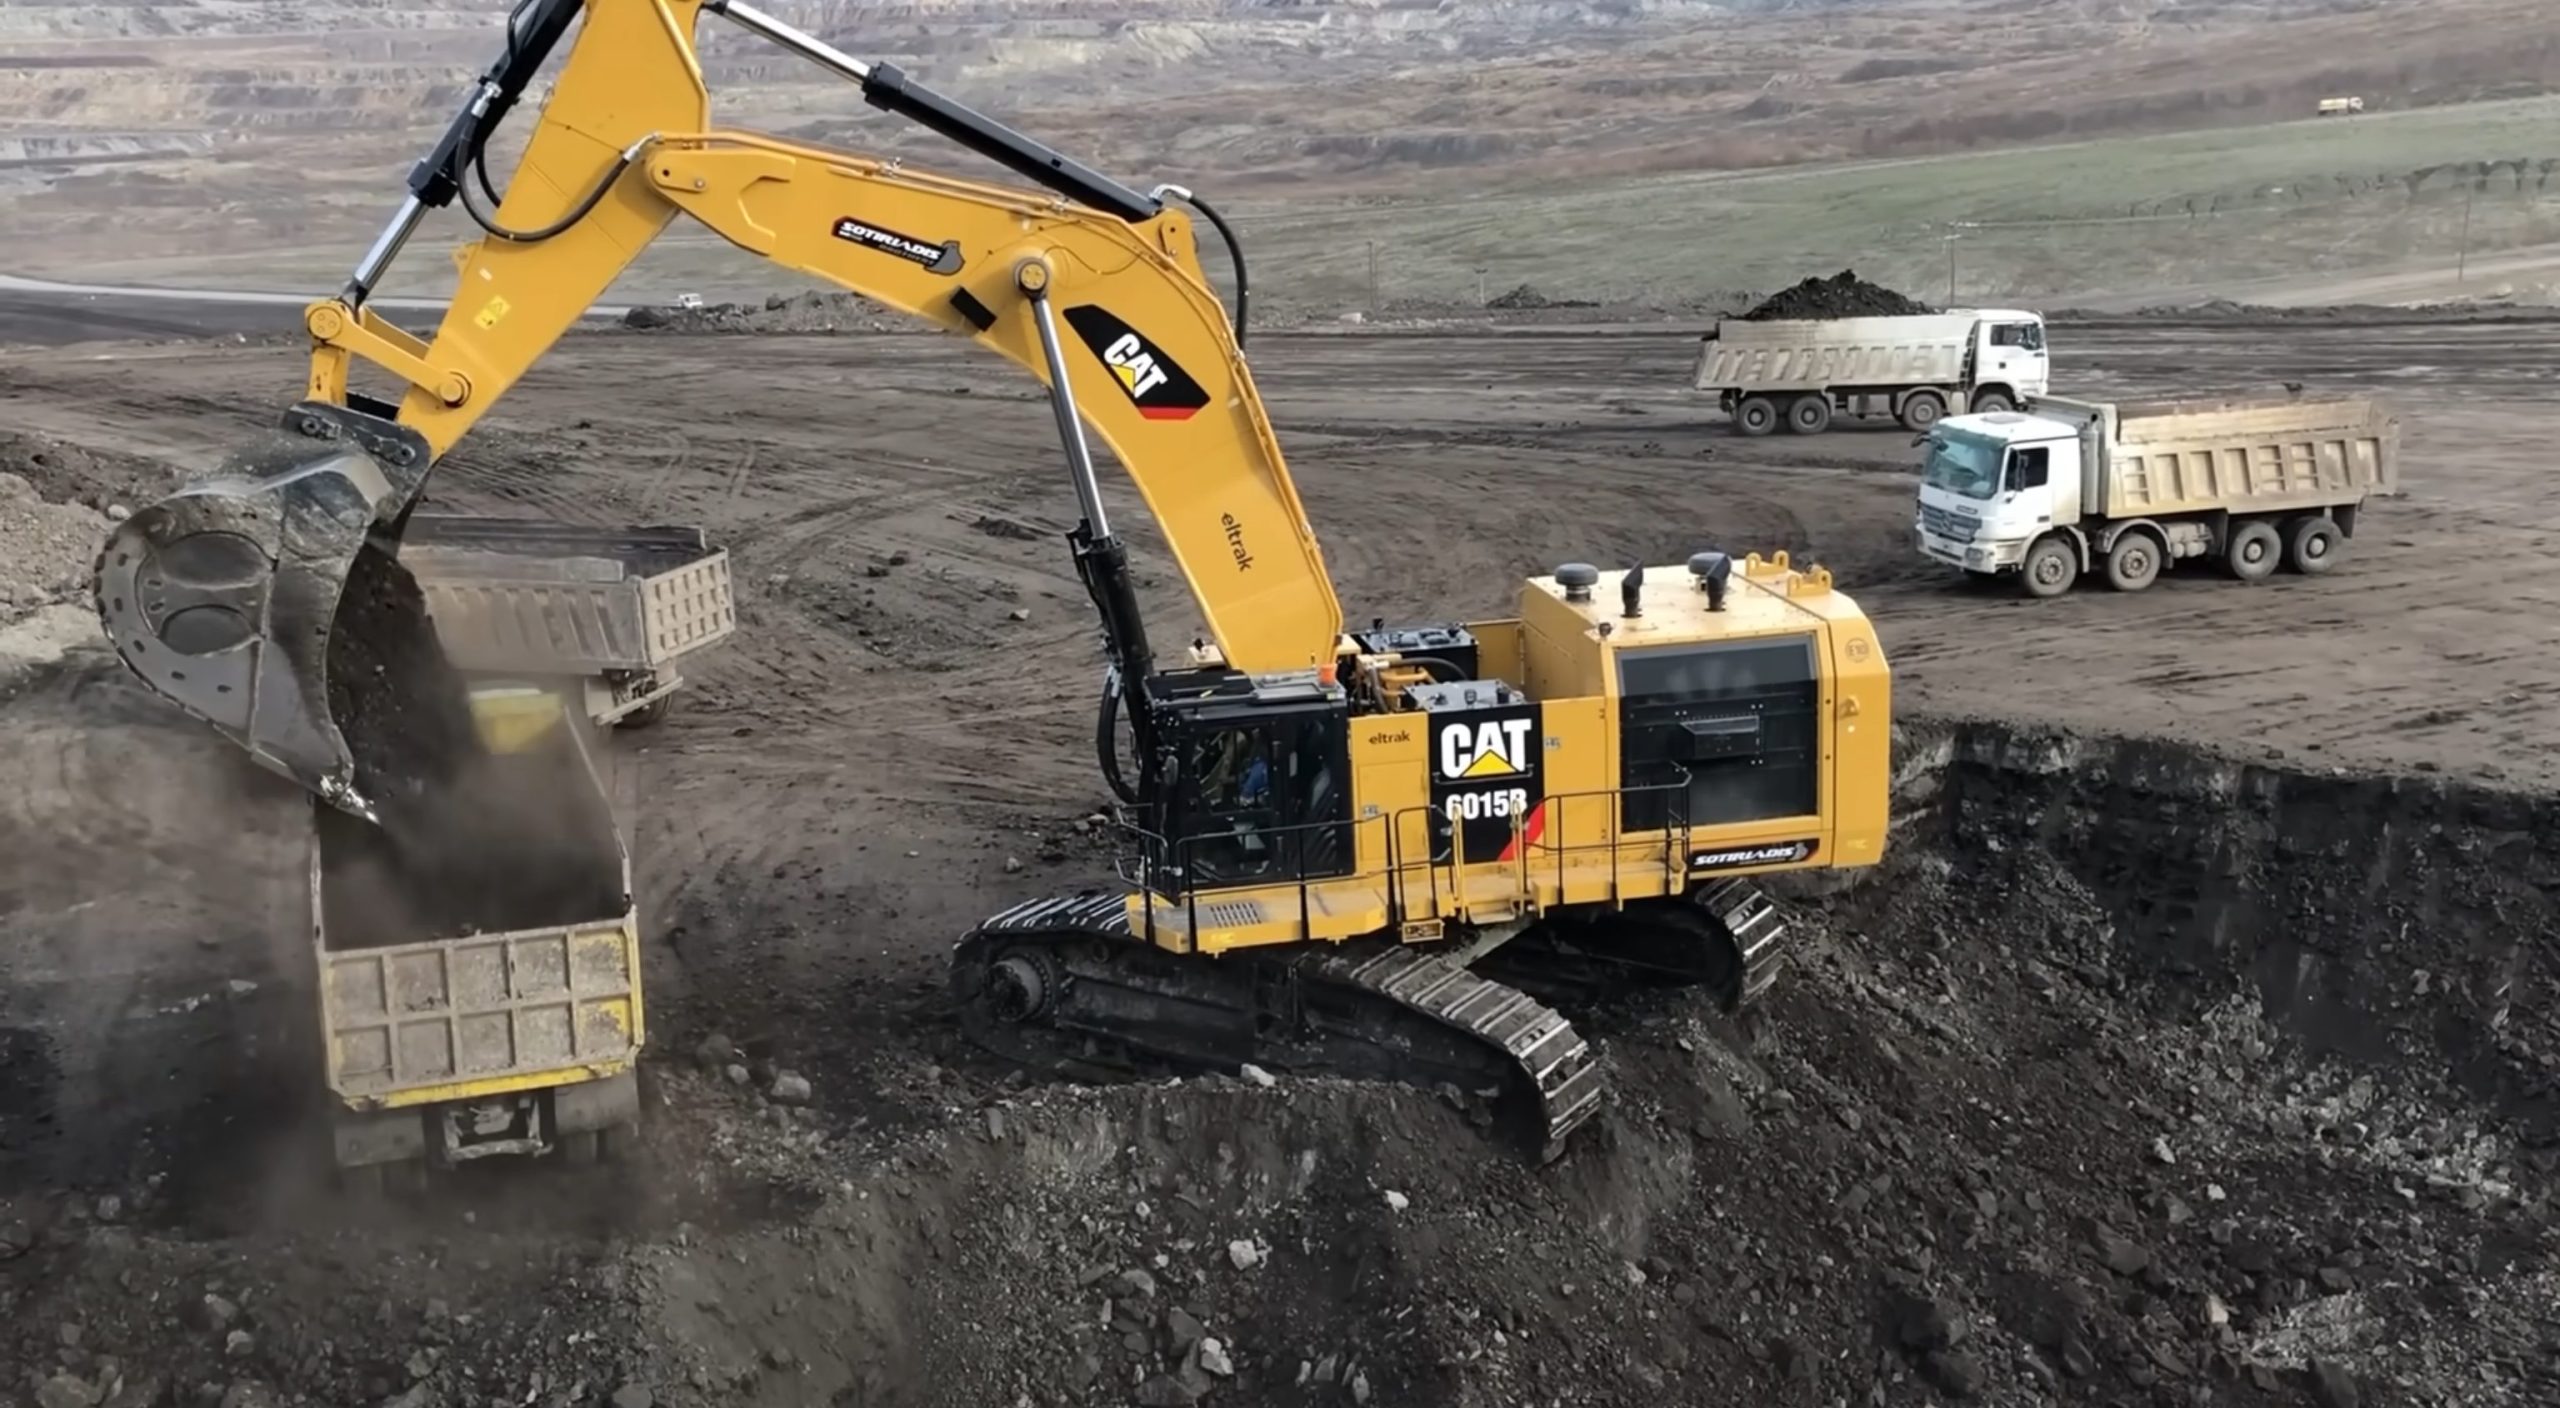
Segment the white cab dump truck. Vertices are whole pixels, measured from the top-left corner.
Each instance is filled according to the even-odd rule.
[[[627,857],[612,805],[604,729],[586,716],[575,693],[508,684],[474,684],[471,709],[489,756],[490,780],[469,792],[482,815],[455,818],[474,832],[453,851],[423,857],[391,847],[380,830],[316,799],[308,878],[337,1166],[359,1184],[414,1183],[430,1170],[492,1157],[561,1153],[578,1162],[607,1156],[640,1119],[635,1067],[643,1042],[638,931]]]
[[[1835,414],[1860,417],[1889,416],[1910,430],[1923,431],[1948,414],[2008,410],[2044,395],[2050,382],[2045,323],[2037,313],[2013,310],[1961,310],[1937,314],[1770,321],[1723,319],[1704,337],[1693,380],[1696,390],[1715,393],[1739,434],[1762,437],[1783,426],[1793,433],[1816,434],[1829,428]]]
[[[728,555],[695,527],[590,528],[546,520],[422,513],[412,515],[400,558],[416,577],[444,652],[454,667],[479,679],[512,679],[549,686],[578,680],[589,715],[597,722],[637,728],[663,719],[683,681],[677,662],[734,634],[736,620]]]
[[[2369,496],[2398,494],[2398,419],[2368,397],[2283,397],[2118,404],[2046,397],[2032,411],[1951,417],[1929,431],[1918,492],[1917,548],[1930,558],[1979,575],[2016,574],[2028,595],[2046,599],[2066,593],[2084,573],[2101,573],[2117,591],[2143,591],[2168,563],[2209,557],[2243,583],[2264,580],[2281,566],[2305,574],[2326,573],[2337,563]]]

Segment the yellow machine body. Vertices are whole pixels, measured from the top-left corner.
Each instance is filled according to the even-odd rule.
[[[1469,623],[1485,678],[1521,682],[1524,702],[1490,715],[1460,713],[1440,724],[1419,708],[1355,717],[1349,734],[1356,872],[1346,877],[1196,892],[1179,900],[1133,893],[1128,900],[1131,925],[1158,946],[1183,953],[1367,937],[1391,930],[1408,943],[1443,939],[1455,922],[1478,928],[1537,917],[1558,906],[1608,905],[1681,895],[1707,879],[1795,869],[1866,867],[1882,859],[1889,817],[1891,673],[1870,621],[1822,568],[1797,568],[1784,554],[1744,559],[1723,610],[1710,610],[1704,586],[1657,566],[1640,601],[1641,615],[1622,613],[1624,572],[1600,573],[1591,589],[1572,593],[1551,574],[1524,582],[1516,618]],[[1731,821],[1644,803],[1678,784],[1629,784],[1622,728],[1624,665],[1690,646],[1746,643],[1804,652],[1809,693],[1802,761],[1811,777],[1801,809]],[[1769,767],[1765,752],[1734,759],[1736,771]]]

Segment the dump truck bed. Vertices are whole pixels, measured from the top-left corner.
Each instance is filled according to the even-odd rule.
[[[1837,387],[1959,384],[1965,379],[1966,360],[1980,317],[1976,312],[1946,314],[1806,320],[1722,320],[1703,342],[1693,381],[1697,390],[1811,390]]]
[[[457,668],[474,673],[600,676],[610,672],[668,672],[677,659],[733,633],[735,613],[727,551],[711,547],[700,529],[688,527],[593,528],[535,520],[419,513],[411,517],[399,557],[417,579],[447,656]]]
[[[474,838],[425,856],[331,806],[315,802],[309,880],[330,1088],[349,1111],[379,1111],[568,1085],[620,1075],[631,1067],[642,1040],[638,942],[628,863],[587,719],[556,693],[539,698],[518,719],[482,720],[506,781],[459,793],[454,817]],[[473,817],[461,814],[473,806],[508,807],[513,814]]]
[[[2264,513],[2335,506],[2399,492],[2399,427],[2397,419],[2370,397],[2275,397],[2114,403],[2048,397],[2036,402],[2036,414],[2078,425],[2083,441],[2083,503],[2114,519],[2213,511]]]

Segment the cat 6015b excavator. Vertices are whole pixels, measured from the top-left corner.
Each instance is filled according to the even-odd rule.
[[[408,182],[408,196],[339,295],[310,306],[311,381],[273,441],[120,525],[99,562],[98,607],[111,639],[140,677],[324,799],[399,834],[420,824],[443,771],[426,742],[470,737],[460,698],[424,695],[433,640],[396,558],[402,528],[436,462],[679,214],[749,252],[932,321],[1013,361],[1047,386],[1082,518],[1068,542],[1100,615],[1108,659],[1098,749],[1127,836],[1120,887],[1014,907],[960,938],[951,982],[976,1040],[1042,1066],[1327,1071],[1494,1092],[1533,1148],[1551,1152],[1602,1100],[1603,1073],[1555,1004],[1635,985],[1704,984],[1731,1006],[1759,998],[1783,958],[1783,920],[1747,877],[1779,870],[1873,865],[1886,839],[1889,671],[1869,622],[1821,568],[1706,553],[1653,573],[1569,563],[1521,583],[1512,617],[1346,630],[1324,562],[1242,355],[1246,280],[1231,230],[1210,205],[1171,185],[1140,193],[879,65],[858,60],[737,0],[519,0],[501,54]],[[743,131],[714,129],[693,38],[701,13],[720,16],[852,81],[871,105],[912,119],[1037,184],[1004,188]],[[1208,627],[1179,664],[1157,662],[1097,483],[1088,428],[1133,476]],[[459,286],[433,340],[411,337],[368,306],[377,285],[427,213],[459,200],[483,236],[458,254]],[[503,197],[487,176],[489,136],[577,21],[583,20]],[[1209,218],[1236,262],[1233,321],[1203,271],[1185,204]],[[358,362],[397,379],[388,400],[352,389]]]

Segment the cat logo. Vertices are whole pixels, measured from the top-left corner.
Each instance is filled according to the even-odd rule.
[[[1444,778],[1473,780],[1517,776],[1530,770],[1529,736],[1536,720],[1528,717],[1474,721],[1455,721],[1442,726],[1438,739],[1440,772]]]
[[[1208,404],[1208,394],[1173,360],[1118,317],[1097,305],[1081,305],[1065,309],[1065,320],[1112,373],[1141,415],[1151,420],[1187,420]]]
[[[1163,385],[1168,378],[1135,333],[1122,336],[1103,351],[1104,360],[1112,367],[1133,400],[1142,400],[1147,393]]]

